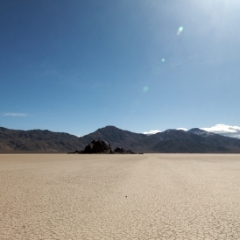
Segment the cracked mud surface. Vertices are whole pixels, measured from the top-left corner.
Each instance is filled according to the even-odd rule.
[[[26,155],[14,154],[0,154],[0,240],[15,240],[19,239],[28,240],[47,240],[104,239],[125,240],[144,239],[148,240],[165,239],[240,239],[240,155],[174,154],[115,155],[78,155],[56,154],[30,154]]]

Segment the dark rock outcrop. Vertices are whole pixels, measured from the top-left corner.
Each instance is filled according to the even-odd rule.
[[[92,142],[87,145],[84,149],[85,150],[79,151],[77,150],[73,152],[69,152],[69,153],[74,154],[102,154],[100,153],[109,154],[134,154],[134,152],[130,150],[125,150],[124,148],[118,147],[113,151],[109,143],[105,141],[99,140],[93,140]]]
[[[92,142],[88,144],[82,152],[83,153],[91,154],[96,153],[112,153],[112,150],[110,144],[105,141],[97,140],[98,141],[94,140]]]

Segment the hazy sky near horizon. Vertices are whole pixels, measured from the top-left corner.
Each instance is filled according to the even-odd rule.
[[[197,127],[206,128],[221,123],[239,126],[240,110],[240,44],[240,0],[234,0],[134,0],[104,0],[100,1],[62,0],[43,0],[39,1],[27,0],[0,0],[0,7],[0,126],[15,129],[48,129],[54,131],[68,132],[77,135],[84,135],[106,125],[111,125],[136,132],[142,132],[155,129],[164,130],[170,128],[190,128]]]

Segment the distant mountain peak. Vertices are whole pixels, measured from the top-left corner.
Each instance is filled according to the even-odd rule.
[[[107,125],[107,126],[100,128],[97,130],[95,131],[101,130],[99,131],[104,130],[120,130],[120,129],[112,125]]]
[[[113,128],[118,129],[118,128],[112,125],[108,125],[102,128]]]
[[[206,137],[210,136],[214,136],[216,134],[209,132],[208,132],[204,130],[197,128],[193,128],[189,130],[188,131],[188,132],[201,136]]]

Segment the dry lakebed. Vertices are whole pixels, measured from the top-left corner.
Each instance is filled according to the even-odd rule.
[[[128,240],[187,239],[240,239],[240,154],[163,154],[107,155],[103,154],[95,155],[55,154],[0,154],[0,240],[52,240],[56,239],[63,240],[96,240],[101,239]]]

